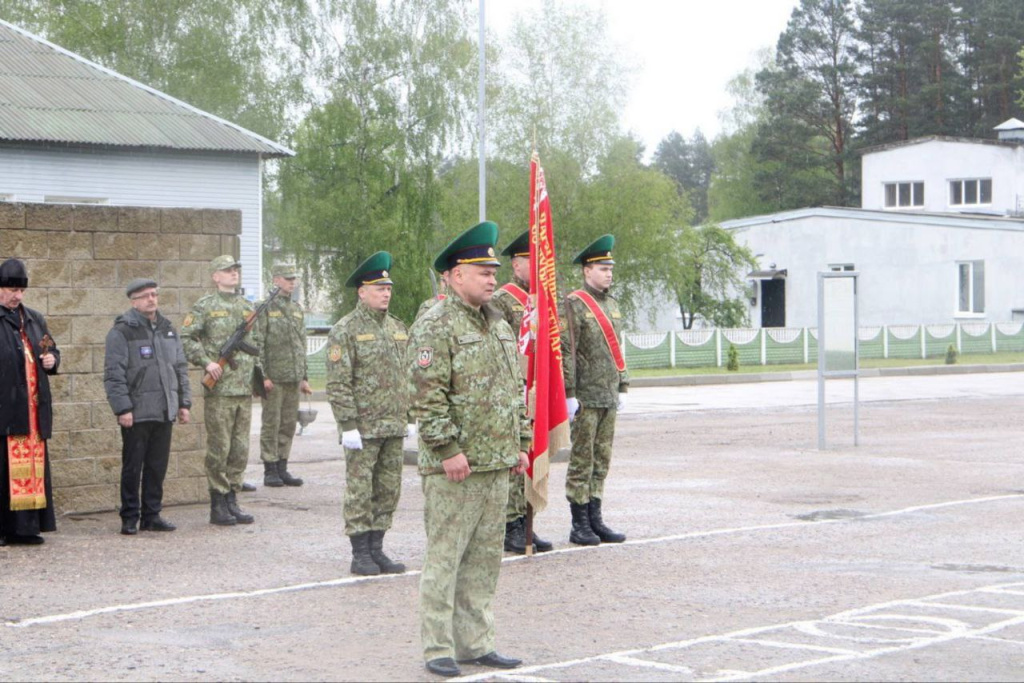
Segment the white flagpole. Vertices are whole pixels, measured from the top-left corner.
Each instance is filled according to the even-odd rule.
[[[486,163],[485,159],[486,151],[485,106],[485,75],[486,71],[485,58],[485,0],[479,0],[479,69],[478,102],[479,157],[479,221],[483,222],[486,218]]]

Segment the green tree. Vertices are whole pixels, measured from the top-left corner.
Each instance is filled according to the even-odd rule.
[[[717,327],[738,327],[746,325],[748,320],[746,301],[738,292],[742,292],[744,274],[755,266],[755,260],[749,249],[737,243],[730,232],[715,224],[707,224],[698,228],[686,230],[677,244],[677,250],[672,261],[672,289],[682,317],[684,329],[691,329],[695,321],[700,320]]]
[[[708,192],[715,169],[715,164],[710,145],[703,133],[697,128],[689,142],[674,130],[660,142],[653,156],[653,165],[671,178],[675,180],[680,190],[688,199],[693,211],[693,223],[698,224],[702,223],[708,218]]]

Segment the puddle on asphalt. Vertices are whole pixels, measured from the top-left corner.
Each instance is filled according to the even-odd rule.
[[[819,510],[804,514],[791,516],[796,519],[813,522],[825,520],[844,519],[852,519],[865,516],[868,513],[850,509],[833,509],[829,510]]]

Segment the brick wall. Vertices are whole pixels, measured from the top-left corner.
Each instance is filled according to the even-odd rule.
[[[105,398],[102,380],[105,338],[117,315],[131,308],[123,287],[135,277],[153,277],[160,285],[160,310],[177,328],[193,303],[212,288],[207,265],[214,256],[224,253],[239,256],[240,211],[205,209],[166,209],[104,206],[2,203],[0,207],[0,260],[15,257],[25,261],[30,278],[24,304],[43,313],[62,354],[60,374],[50,379],[54,395],[54,433],[49,445],[55,499],[58,513],[112,510],[119,506],[120,430]],[[192,423],[175,427],[164,495],[165,504],[190,503],[208,499],[203,464],[205,437],[199,372],[193,369],[190,376],[193,392]]]

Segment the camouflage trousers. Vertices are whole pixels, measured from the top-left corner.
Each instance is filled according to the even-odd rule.
[[[343,508],[346,535],[352,536],[371,531],[387,531],[392,525],[392,519],[400,498],[403,461],[403,436],[379,439],[362,438],[363,448],[358,450],[344,448],[346,464],[346,489]]]
[[[495,633],[492,606],[502,559],[505,528],[504,513],[507,502],[508,475],[505,469],[470,474],[462,483],[451,482],[442,474],[424,476],[423,483],[427,545],[420,585],[421,638],[425,661],[450,656],[458,660],[475,658],[495,650]]]
[[[243,474],[248,461],[249,435],[251,423],[252,401],[251,396],[206,396],[204,402],[205,427],[207,439],[205,466],[209,489],[221,493],[240,490],[243,480]]]
[[[526,474],[516,474],[510,470],[509,473],[509,488],[508,501],[506,511],[506,522],[512,522],[526,515],[527,502],[525,495]]]
[[[581,407],[571,426],[571,454],[566,476],[566,496],[570,503],[585,504],[592,499],[601,499],[603,495],[604,482],[609,471],[617,412],[617,408],[593,408]]]
[[[278,383],[274,382],[274,387],[262,401],[262,415],[260,439],[261,458],[263,462],[276,462],[280,460],[288,460],[296,429],[299,404],[299,382]]]

